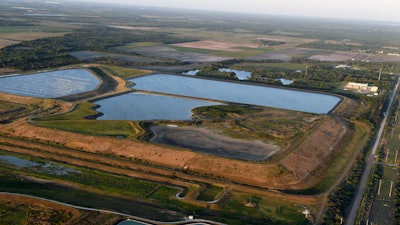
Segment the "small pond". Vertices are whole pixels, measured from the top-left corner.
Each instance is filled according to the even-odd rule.
[[[142,93],[130,93],[109,98],[97,101],[95,103],[101,106],[98,111],[103,113],[104,115],[98,118],[98,120],[191,120],[192,112],[191,114],[191,109],[202,106],[207,106],[218,105],[219,103],[208,101],[185,98],[169,96],[153,95]]]
[[[332,95],[309,92],[261,86],[243,84],[232,82],[226,82],[173,75],[161,74],[154,74],[135,78],[128,80],[135,84],[133,88],[139,90],[151,91],[163,93],[207,99],[255,105],[298,111],[320,114],[327,114],[340,102],[341,98]]]
[[[13,165],[20,168],[23,168],[37,166],[40,164],[32,162],[27,160],[21,159],[17,157],[5,155],[0,155],[0,163],[5,163]]]
[[[0,77],[0,92],[31,97],[46,98],[56,98],[85,92],[93,90],[100,84],[100,81],[92,74],[88,71],[83,69],[70,69],[64,70],[37,73],[33,74],[22,75],[6,76]]]

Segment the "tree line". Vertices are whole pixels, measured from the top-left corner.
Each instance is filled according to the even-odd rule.
[[[137,42],[158,42],[167,44],[190,41],[195,41],[192,39],[175,37],[171,35],[153,31],[136,31],[113,28],[105,26],[89,26],[84,28],[78,29],[73,32],[60,37],[47,38],[30,41],[26,41],[16,45],[10,46],[0,50],[0,67],[4,67],[15,68],[23,70],[32,70],[62,66],[82,62],[71,56],[68,52],[85,50],[98,51],[102,51],[107,50],[112,47],[120,46],[128,43]]]

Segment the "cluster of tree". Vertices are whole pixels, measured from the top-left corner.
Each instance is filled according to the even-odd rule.
[[[261,46],[274,46],[286,44],[286,42],[282,41],[266,40],[259,40]]]
[[[16,68],[24,70],[29,70],[55,67],[77,63],[80,61],[68,54],[72,51],[90,50],[97,51],[106,50],[112,47],[118,46],[134,42],[160,42],[166,44],[189,41],[193,41],[193,39],[180,38],[167,34],[150,31],[137,31],[118,29],[102,26],[89,26],[82,29],[79,29],[72,33],[67,34],[61,37],[47,38],[24,42],[18,45],[10,46],[0,50],[0,67],[7,67]]]
[[[348,44],[340,44],[328,43],[324,41],[320,41],[318,42],[314,42],[301,45],[299,47],[309,48],[322,49],[327,50],[346,51],[358,51],[360,50],[369,51],[371,50],[369,46],[358,45]]]
[[[342,219],[345,215],[351,205],[351,202],[356,191],[357,187],[362,175],[364,163],[364,153],[361,153],[358,157],[350,173],[341,185],[337,187],[335,191],[329,196],[328,204],[328,208],[323,221],[322,224],[327,225],[340,224]]]
[[[216,64],[212,65],[208,65],[204,67],[203,66],[197,74],[199,76],[212,77],[229,79],[233,79],[237,80],[238,78],[234,72],[230,72],[220,71],[218,70],[220,69],[222,64]]]
[[[395,217],[394,220],[395,221],[394,224],[396,225],[400,225],[400,182],[397,182],[396,185],[395,192],[396,194],[394,204],[395,205],[394,216]]]
[[[34,24],[26,21],[12,20],[0,19],[0,26],[4,27],[13,26],[34,26]]]

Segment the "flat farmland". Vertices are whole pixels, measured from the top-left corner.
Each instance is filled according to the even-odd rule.
[[[190,42],[175,44],[171,45],[173,46],[177,46],[189,48],[193,48],[206,49],[218,51],[239,51],[238,47],[239,48],[258,48],[260,45],[256,43],[236,43],[224,41],[216,40],[218,41],[210,40],[203,40],[205,41]]]
[[[259,60],[276,60],[289,61],[291,58],[296,57],[309,57],[319,52],[326,52],[322,50],[317,50],[308,48],[290,47],[288,48],[270,51],[265,53],[250,57],[247,59],[256,61]]]
[[[70,31],[68,28],[64,27],[54,26],[55,27],[49,26],[18,26],[14,27],[10,26],[12,27],[0,27],[0,39],[4,39],[18,41],[26,41],[38,39],[42,38],[55,37],[63,36],[65,34]]]
[[[161,62],[165,62],[165,60],[156,59],[145,57],[136,56],[127,54],[120,54],[104,52],[94,51],[77,51],[73,52],[70,52],[70,55],[79,59],[82,60],[96,61],[98,59],[110,57],[110,58],[114,58],[118,60],[123,62],[140,63],[150,63]]]
[[[157,58],[171,59],[178,60],[186,62],[217,62],[227,60],[233,58],[229,57],[216,56],[208,52],[199,53],[199,51],[193,50],[182,51],[166,46],[150,46],[148,47],[142,47],[130,48],[124,51],[135,53],[152,57]]]
[[[310,57],[309,58],[309,59],[323,61],[344,61],[353,59],[360,55],[358,52],[354,52],[336,51],[330,51],[326,53],[328,54],[317,54]]]

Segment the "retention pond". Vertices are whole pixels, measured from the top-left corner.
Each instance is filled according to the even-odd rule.
[[[327,114],[340,102],[340,98],[332,95],[317,93],[277,88],[270,87],[219,81],[180,76],[163,74],[150,75],[135,78],[128,80],[135,84],[133,88],[139,90],[170,94],[184,96],[230,102],[263,106],[297,111],[320,114]]]

